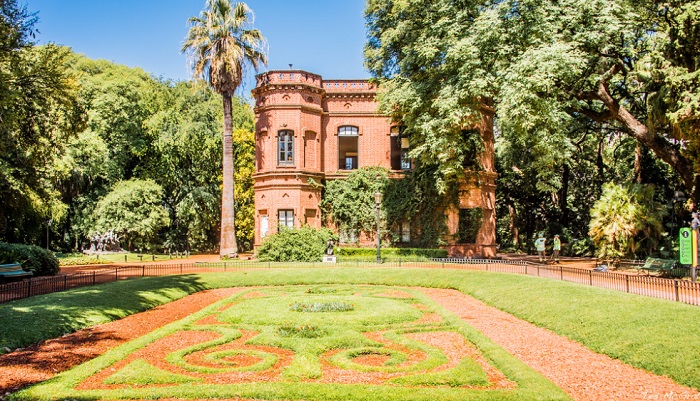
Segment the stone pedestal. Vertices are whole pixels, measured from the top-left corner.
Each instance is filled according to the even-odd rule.
[[[336,256],[330,255],[325,255],[323,258],[322,262],[325,263],[337,263]]]

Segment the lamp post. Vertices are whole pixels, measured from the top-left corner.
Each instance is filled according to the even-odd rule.
[[[381,242],[380,217],[380,206],[382,199],[382,193],[378,191],[374,194],[375,202],[375,209],[377,224],[377,229],[376,238],[377,236],[376,245],[376,252],[377,264],[381,264],[381,252],[380,248]]]
[[[46,249],[49,250],[49,237],[50,227],[53,221],[54,220],[50,219],[46,221],[47,225],[46,232]]]
[[[675,225],[675,207],[676,203],[681,202],[685,202],[686,200],[684,192],[680,191],[675,191],[672,201],[672,217],[671,228],[672,236],[671,234],[672,248],[673,253],[673,246],[674,238],[676,238]]]

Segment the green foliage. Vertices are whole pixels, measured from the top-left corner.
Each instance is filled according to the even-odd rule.
[[[634,184],[624,186],[608,183],[603,188],[603,194],[593,207],[591,211],[590,235],[598,250],[598,257],[616,258],[623,257],[648,256],[656,249],[659,239],[663,232],[661,219],[665,211],[654,200],[654,188],[649,186],[642,186]]]
[[[327,228],[323,228],[317,229],[306,226],[301,228],[291,229],[281,229],[277,233],[267,236],[257,251],[257,256],[260,261],[291,262],[301,261],[314,262],[321,261],[325,252],[328,240],[335,237],[333,233]]]
[[[3,200],[0,210],[0,239],[16,242],[36,242],[44,230],[41,224],[51,219],[58,221],[63,219],[66,207],[58,192],[52,185],[54,174],[51,164],[65,152],[67,141],[83,128],[85,116],[78,103],[76,81],[66,64],[70,50],[53,45],[34,47],[28,40],[33,34],[33,24],[36,19],[15,1],[7,0],[0,3],[0,30],[2,34],[0,50],[0,196]]]
[[[198,17],[192,17],[187,20],[190,28],[182,48],[192,62],[194,75],[207,81],[210,86],[218,93],[232,96],[242,82],[244,67],[250,65],[257,71],[260,66],[267,63],[266,48],[266,42],[259,30],[253,28],[253,12],[244,2],[233,3],[228,0],[207,0],[205,8]]]
[[[695,187],[694,177],[700,160],[695,132],[698,128],[698,83],[700,36],[697,28],[700,24],[699,1],[667,2],[626,0],[614,2],[577,0],[535,2],[510,0],[484,3],[479,1],[413,0],[398,2],[370,0],[366,10],[370,38],[365,50],[368,68],[380,79],[385,91],[381,98],[382,109],[404,122],[417,151],[452,167],[461,142],[456,130],[478,122],[479,112],[492,106],[503,138],[516,141],[526,137],[533,143],[525,150],[539,154],[560,144],[573,123],[583,120],[598,125],[599,130],[623,132],[652,151],[675,170],[689,191]],[[550,161],[566,157],[568,152],[561,150],[543,159],[541,177],[556,172]],[[677,146],[679,140],[687,140],[682,147]]]
[[[31,245],[13,244],[0,242],[0,264],[20,263],[23,270],[32,272],[35,276],[54,275],[59,272],[59,262],[55,255],[50,251],[40,247]]]
[[[388,172],[385,168],[374,166],[360,168],[352,172],[344,179],[327,180],[321,204],[326,218],[338,228],[340,232],[353,232],[358,239],[361,233],[371,238],[376,235],[377,223],[377,216],[375,210],[375,202],[374,193],[383,192],[389,181],[387,176]],[[380,220],[385,222],[385,219],[380,210]]]
[[[384,191],[385,195],[382,203],[382,207],[386,214],[387,223],[388,227],[397,228],[401,223],[408,222],[411,226],[411,230],[417,234],[412,236],[413,244],[425,248],[431,248],[444,244],[443,236],[448,232],[444,217],[446,210],[457,205],[458,201],[458,185],[453,185],[446,188],[440,188],[440,169],[438,165],[428,165],[417,163],[414,169],[404,175],[403,179],[389,181]]]
[[[477,235],[483,220],[483,211],[479,208],[473,208],[471,209],[460,209],[459,213],[458,234],[458,241],[461,243],[476,243]]]
[[[351,311],[355,309],[355,305],[350,303],[344,302],[314,302],[312,303],[294,303],[290,306],[290,310],[297,312],[315,313],[316,312],[342,312]]]
[[[395,232],[401,223],[408,223],[416,234],[414,244],[423,247],[434,247],[443,243],[442,236],[448,231],[443,217],[446,209],[457,203],[457,187],[452,187],[441,193],[436,181],[437,167],[427,168],[418,164],[412,172],[408,172],[400,179],[389,179],[387,170],[377,166],[364,167],[352,172],[345,179],[329,180],[326,184],[321,204],[326,218],[342,232],[354,232],[358,238],[361,233],[370,238],[376,235],[377,216],[374,209],[375,203],[374,194],[379,191],[384,195],[380,207],[380,220],[383,233]],[[395,243],[397,238],[392,238]]]
[[[382,258],[393,256],[397,257],[416,258],[446,258],[448,254],[446,250],[440,249],[410,248],[381,248]],[[364,257],[371,258],[376,257],[376,248],[367,248],[343,247],[338,249],[337,256],[360,257]]]
[[[108,194],[98,202],[94,214],[95,228],[102,232],[112,229],[120,236],[121,243],[127,245],[128,249],[135,247],[141,249],[150,249],[158,231],[168,224],[167,214],[161,204],[163,193],[162,187],[151,180],[133,179],[116,184]]]

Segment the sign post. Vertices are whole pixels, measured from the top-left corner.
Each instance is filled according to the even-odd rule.
[[[693,239],[693,230],[687,227],[685,227],[680,229],[679,234],[679,263],[682,265],[693,265],[693,256],[696,252]]]

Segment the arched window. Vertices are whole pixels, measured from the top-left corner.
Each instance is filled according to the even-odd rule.
[[[358,128],[354,126],[342,126],[338,128],[338,145],[339,153],[338,158],[339,166],[339,170],[353,170],[358,168],[358,134],[359,136]]]
[[[294,165],[294,140],[293,131],[289,130],[282,130],[278,132],[278,165]]]

